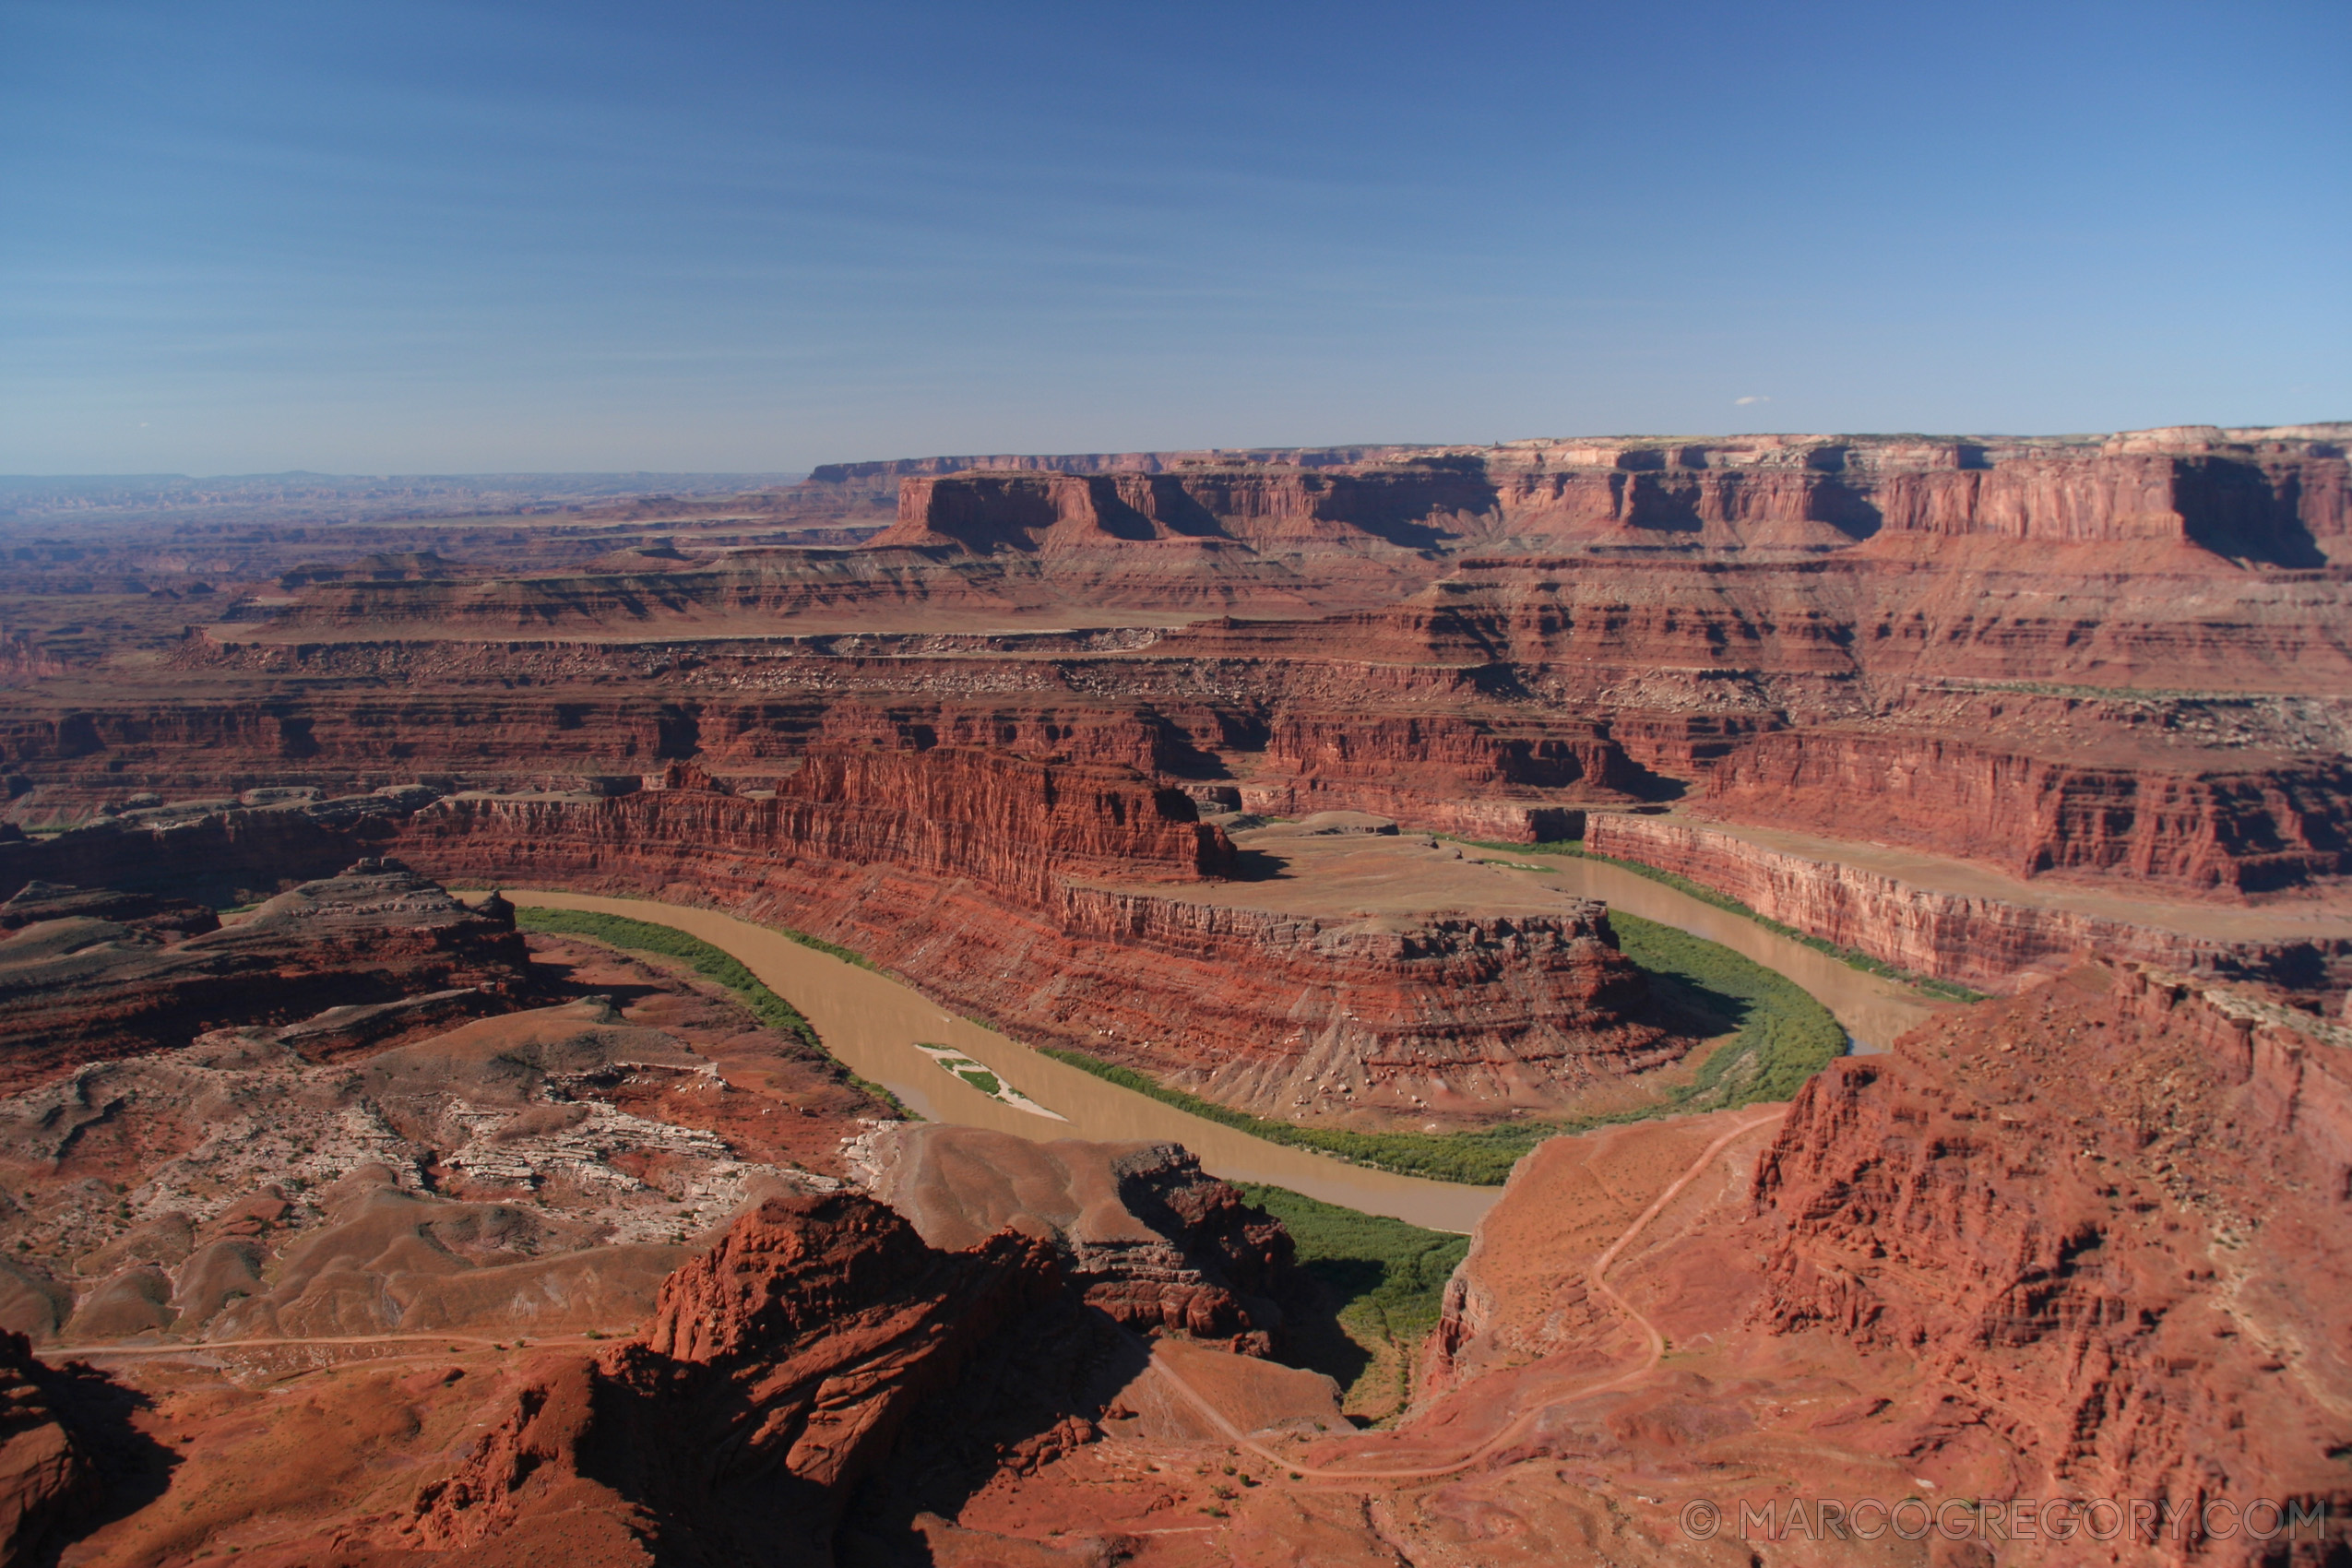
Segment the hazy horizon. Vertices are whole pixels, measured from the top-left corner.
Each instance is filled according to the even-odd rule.
[[[1164,445],[1084,451],[1037,447],[985,453],[908,452],[826,459],[798,469],[625,469],[333,471],[305,469],[196,473],[179,470],[62,472],[0,472],[0,484],[64,481],[327,480],[344,481],[591,480],[710,480],[803,481],[818,467],[956,457],[1059,457],[1196,450],[1251,451],[1424,445],[1471,445],[1475,443],[1340,441],[1314,443],[1264,441],[1232,444],[1215,448],[1185,448]],[[1503,442],[1564,440],[1693,440],[1770,436],[1790,439],[1949,439],[1987,441],[2085,438],[2128,433],[2124,426],[2108,430],[2047,431],[2008,430],[1938,431],[1851,430],[1820,431],[1576,431],[1507,439]],[[2352,419],[2290,419],[2262,426],[2219,425],[2210,420],[2174,420],[2128,430],[2195,428],[2272,429],[2352,424]]]
[[[0,21],[0,184],[13,220],[0,237],[0,469],[16,476],[777,473],[907,456],[1463,443],[1604,433],[2096,432],[2186,422],[2274,426],[2352,409],[2352,127],[2340,86],[2352,53],[2332,6],[1995,6],[1954,12],[1748,5],[1206,7],[1134,15],[1071,5],[809,6],[397,3],[349,12],[247,0],[196,10],[149,0],[19,0]]]

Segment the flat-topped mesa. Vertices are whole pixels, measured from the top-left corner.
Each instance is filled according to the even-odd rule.
[[[1989,535],[2049,541],[2181,540],[2221,553],[2295,566],[2352,557],[2345,448],[2352,425],[2232,431],[2193,426],[2093,438],[2049,439],[1810,436],[1516,443],[1486,455],[1507,532],[1583,532],[1597,525],[1686,535],[1698,543],[1834,546],[1875,534]]]
[[[1383,541],[1416,547],[1510,540],[1657,538],[1703,546],[1815,550],[1849,545],[1873,535],[1983,535],[2056,542],[2178,541],[2229,556],[2292,566],[2352,558],[2352,488],[2344,452],[2352,426],[2315,425],[2258,430],[2181,427],[2098,438],[2021,439],[1831,435],[1529,441],[1491,447],[1366,448],[1289,454],[1169,454],[990,458],[956,472],[947,459],[820,469],[819,487],[900,481],[897,521],[868,548],[954,546],[973,553],[1040,552],[1173,540],[1240,541],[1260,550]]]
[[[1034,908],[1048,904],[1062,876],[1112,873],[1148,880],[1197,881],[1230,874],[1234,849],[1221,829],[1201,823],[1190,797],[1123,768],[1077,766],[979,749],[937,746],[924,751],[860,749],[814,753],[773,792],[734,793],[691,766],[672,765],[659,787],[617,797],[457,795],[410,821],[406,840],[442,866],[523,879],[538,870],[563,877],[598,871],[647,874],[664,867],[673,878],[760,885],[764,867],[812,861],[840,868],[882,864],[950,881],[965,877]]]
[[[1649,995],[1644,976],[1619,950],[1602,903],[1556,897],[1547,908],[1477,913],[1442,909],[1318,914],[1077,883],[1065,892],[1068,928],[1080,939],[1068,978],[1077,980],[1137,946],[1158,956],[1147,987],[1071,986],[990,996],[991,1008],[1009,1025],[1143,1070],[1219,1102],[1273,1117],[1375,1125],[1432,1118],[1455,1125],[1515,1112],[1552,1113],[1614,1101],[1643,1074],[1673,1064],[1692,1042],[1632,1018]]]
[[[1190,540],[1203,546],[1243,544],[1264,552],[1314,546],[1394,544],[1422,548],[1438,540],[1432,520],[1484,511],[1493,505],[1493,493],[1472,462],[1378,464],[1329,473],[1286,466],[1196,466],[1167,473],[1068,474],[1016,470],[985,470],[906,479],[896,525],[867,543],[867,550],[949,546],[983,555],[1009,551],[1047,554],[1125,544]]]

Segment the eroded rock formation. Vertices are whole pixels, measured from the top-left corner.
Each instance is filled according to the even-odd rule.
[[[472,1012],[502,1011],[526,985],[524,946],[511,916],[476,911],[403,867],[364,859],[340,876],[302,884],[226,926],[202,906],[42,885],[24,888],[0,908],[0,1087],[21,1087],[94,1059],[184,1043],[229,1019],[289,1023],[322,1015],[303,1040],[315,1056]]]
[[[2352,1034],[2295,1011],[2148,968],[2080,969],[2003,1007],[1918,1030],[1893,1059],[1842,1063],[1808,1086],[1754,1179],[1758,1223],[1770,1237],[1755,1314],[1777,1335],[1822,1333],[1916,1357],[1926,1387],[1881,1421],[1895,1453],[1954,1466],[1963,1484],[2013,1478],[2030,1490],[2186,1502],[2260,1496],[2343,1513],[2352,1501],[2336,1457],[2344,1438],[2344,1257],[2324,1239],[2340,1229],[2352,1179]],[[2261,1552],[2216,1545],[2219,1561],[2246,1561]]]
[[[1065,1139],[1042,1144],[980,1129],[933,1123],[885,1127],[861,1142],[867,1189],[909,1218],[928,1244],[948,1251],[965,1249],[1007,1229],[1051,1244],[1064,1277],[1086,1303],[1140,1331],[1170,1330],[1246,1353],[1267,1354],[1284,1325],[1278,1298],[1290,1290],[1291,1242],[1279,1225],[1245,1205],[1233,1188],[1203,1173],[1191,1153],[1169,1144],[1109,1145]]]
[[[1396,903],[1377,884],[1460,870],[1460,852],[1424,841],[1380,845],[1377,864],[1319,898],[1299,847],[1268,897],[1207,878],[1241,868],[1224,831],[1197,822],[1189,798],[1129,775],[944,748],[814,760],[770,797],[681,785],[622,797],[452,798],[409,821],[401,851],[440,872],[717,903],[837,941],[1022,1034],[1139,1066],[1229,1102],[1279,1114],[1486,1120],[1501,1110],[1570,1106],[1678,1059],[1690,1042],[1634,1017],[1647,994],[1641,975],[1617,952],[1603,907],[1586,900],[1535,896],[1481,875],[1458,905],[1440,895]]]
[[[2108,898],[2101,908],[2076,908],[1920,885],[1878,870],[1837,861],[1829,845],[1815,845],[1810,853],[1776,848],[1693,821],[1596,813],[1587,820],[1585,842],[1592,852],[1667,871],[1728,895],[1765,917],[1910,971],[1994,992],[2007,992],[2070,966],[2077,956],[2091,953],[2242,978],[2270,979],[2314,989],[2339,987],[2352,980],[2352,934],[2246,936],[2216,924],[2203,934],[2156,923],[2156,910],[2137,921],[2128,901]]]
[[[2339,1455],[2346,1437],[2340,1229],[2348,1155],[2343,1029],[2253,992],[2141,968],[2099,967],[1917,1030],[1891,1055],[1850,1059],[1814,1080],[1783,1118],[1754,1109],[1551,1140],[1523,1162],[1452,1283],[1421,1404],[1394,1432],[1303,1438],[1266,1430],[1222,1452],[1255,1485],[1238,1488],[1103,1443],[976,1497],[957,1523],[1051,1545],[1051,1530],[1138,1534],[1176,1498],[1210,1526],[1225,1562],[1597,1563],[1629,1561],[2237,1564],[2334,1561],[2352,1526]]]
[[[365,868],[286,895],[253,916],[268,965],[207,973],[206,1009],[226,1026],[186,1039],[181,1013],[139,1003],[156,991],[149,967],[182,949],[132,944],[53,999],[62,1016],[78,1009],[112,1033],[77,1036],[86,1059],[49,1064],[20,1051],[17,1091],[0,1099],[0,1163],[13,1196],[0,1218],[11,1247],[0,1267],[0,1326],[42,1342],[101,1343],[137,1335],[267,1342],[352,1335],[609,1330],[639,1323],[660,1279],[705,1236],[764,1194],[838,1186],[841,1144],[885,1111],[802,1037],[763,1028],[729,997],[581,942],[540,936],[527,956],[510,911],[476,912],[410,873]],[[449,979],[431,966],[469,953],[502,964],[495,1008],[469,1023],[472,989],[396,992]],[[340,1005],[282,1024],[305,979],[394,989],[396,1001]],[[32,900],[155,921],[176,913],[158,899],[41,889]]]
[[[921,1399],[954,1380],[980,1345],[1016,1313],[1048,1298],[1058,1286],[1049,1249],[1009,1234],[953,1254],[932,1251],[890,1209],[856,1194],[771,1199],[739,1220],[713,1250],[664,1282],[647,1336],[595,1357],[552,1358],[530,1369],[506,1416],[481,1437],[454,1474],[423,1488],[408,1531],[418,1546],[445,1550],[557,1551],[584,1563],[640,1561],[645,1550],[681,1562],[824,1562],[849,1487],[878,1467]]]

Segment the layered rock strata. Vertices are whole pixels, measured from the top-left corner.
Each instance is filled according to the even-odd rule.
[[[2194,932],[2049,903],[2027,903],[1925,887],[1832,858],[1786,851],[1684,820],[1598,812],[1586,820],[1585,844],[1591,852],[1668,871],[1739,900],[1764,917],[1906,969],[1993,993],[2014,991],[2087,954],[2152,962],[2201,972],[2339,991],[2352,980],[2352,934],[2256,938]]]
[[[1705,810],[1728,818],[1797,828],[1851,831],[1858,825],[1846,802],[1879,795],[1866,820],[1895,840],[1934,852],[1987,861],[2010,874],[2112,878],[2234,894],[2268,892],[2352,871],[2346,802],[2352,799],[2352,766],[2338,759],[2289,766],[2186,769],[2116,766],[2030,756],[1942,736],[1824,734],[1798,731],[1763,736],[1709,772],[1701,800]]]
[[[723,905],[847,944],[955,1003],[1029,1034],[1140,1066],[1219,1098],[1277,1114],[1481,1119],[1506,1109],[1558,1110],[1675,1060],[1689,1043],[1630,1018],[1645,998],[1639,973],[1616,952],[1601,905],[1574,899],[1537,899],[1483,875],[1454,903],[1332,905],[1208,896],[1241,867],[1233,843],[1183,792],[1130,772],[943,746],[922,751],[849,750],[814,755],[769,789],[738,789],[679,763],[626,794],[455,795],[401,819],[369,814],[340,836],[380,834],[436,875],[548,884]],[[257,872],[251,822],[291,820],[304,832],[298,853],[314,861],[337,840],[311,817],[241,808],[227,824],[190,817],[173,826],[178,877]],[[164,830],[113,826],[0,849],[0,877],[16,862],[47,871],[84,842],[109,855]],[[1423,842],[1428,873],[1455,867],[1461,855]]]
[[[421,1023],[506,1008],[528,985],[525,948],[509,909],[476,910],[397,863],[364,859],[339,876],[303,884],[225,926],[202,907],[35,884],[0,908],[0,1087],[22,1087],[93,1059],[183,1044],[226,1020],[291,1024],[333,1009],[344,1010],[303,1038],[316,1054],[327,1055],[350,1038],[378,1038]]]
[[[1211,868],[1234,866],[1232,844],[1219,829],[1193,821],[1190,799],[1126,777],[939,750],[873,755],[862,798],[837,814],[818,803],[686,788],[610,799],[454,797],[410,820],[401,851],[449,876],[460,874],[707,902],[827,937],[903,973],[960,1010],[978,1011],[1025,1035],[1135,1065],[1230,1103],[1285,1116],[1485,1118],[1517,1108],[1551,1110],[1625,1090],[1629,1078],[1676,1060],[1690,1042],[1630,1018],[1646,996],[1639,972],[1618,953],[1601,904],[1539,897],[1482,876],[1476,906],[1359,907],[1345,887],[1329,909],[1279,895],[1254,900],[1204,880]],[[1426,841],[1396,850],[1425,873],[1457,869],[1461,855]],[[941,814],[925,819],[895,808],[886,778]],[[1035,807],[1025,822],[991,780]],[[812,766],[817,790],[846,776]]]
[[[1772,436],[1669,442],[1529,441],[1488,447],[1347,449],[1275,454],[1133,454],[1101,458],[985,458],[961,473],[927,464],[829,466],[813,475],[809,489],[899,478],[898,520],[876,546],[955,545],[977,552],[1079,548],[1116,540],[1235,538],[1258,547],[1371,538],[1424,545],[1445,536],[1572,538],[1618,530],[1693,536],[1715,543],[1832,547],[1879,533],[1995,536],[2057,542],[2190,540],[2223,553],[2310,564],[2352,544],[2342,426],[2227,431],[2204,426],[2130,433],[2102,442]]]

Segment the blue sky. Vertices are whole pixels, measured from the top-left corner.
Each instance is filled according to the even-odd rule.
[[[822,5],[0,0],[0,472],[769,469],[894,455],[1754,430],[2051,431],[2352,417],[2352,38],[2332,4],[1930,5]]]

